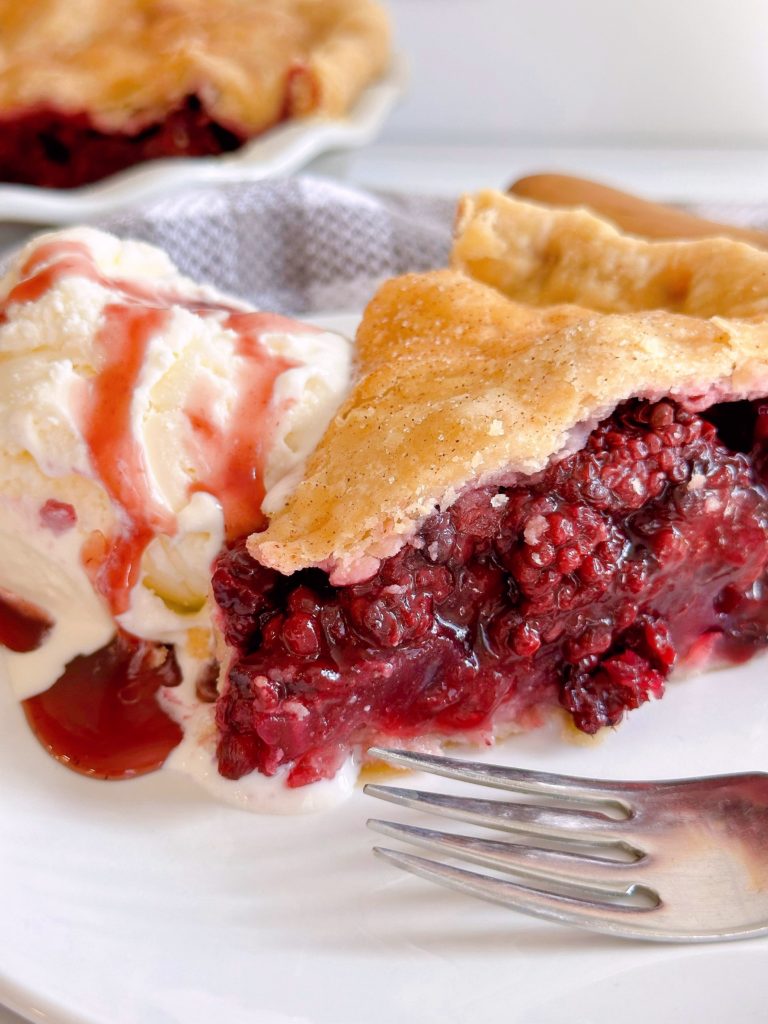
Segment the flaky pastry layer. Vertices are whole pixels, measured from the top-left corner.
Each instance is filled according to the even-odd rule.
[[[721,236],[687,241],[654,241],[621,233],[614,225],[583,208],[562,209],[522,200],[491,189],[460,200],[451,265],[518,301],[540,306],[569,302],[607,313],[661,309],[706,318],[720,315],[741,318],[768,315],[768,256],[750,245]]]
[[[393,554],[430,513],[451,503],[466,487],[511,481],[541,471],[555,457],[580,447],[589,430],[620,403],[633,396],[655,398],[669,394],[700,407],[721,399],[768,395],[768,324],[758,312],[768,300],[768,253],[726,239],[658,244],[622,235],[585,211],[558,217],[555,210],[486,193],[463,203],[453,259],[464,268],[410,275],[386,282],[368,306],[358,332],[360,376],[308,464],[304,479],[264,533],[251,536],[248,549],[263,563],[287,574],[312,565],[330,570],[334,583],[352,582],[372,574],[380,558]],[[690,267],[695,282],[721,282],[689,290],[684,313],[649,307],[655,293],[637,283],[644,277],[654,281],[681,266]],[[564,255],[557,261],[504,259],[507,249],[516,253],[509,203],[522,209],[520,252],[534,251],[532,239],[551,237],[558,221]],[[611,299],[617,312],[599,312],[608,302],[611,266],[627,285]],[[729,254],[751,285],[749,300],[727,272]],[[490,277],[489,266],[500,269],[491,285],[468,274]],[[580,305],[545,305],[555,299],[580,299]],[[520,302],[512,267],[519,265]],[[713,258],[716,273],[698,269]],[[545,266],[557,268],[551,285]]]
[[[19,0],[0,0],[0,117],[14,116],[42,107],[73,113],[87,112],[101,131],[134,131],[165,116],[190,94],[199,96],[214,119],[244,134],[255,134],[284,118],[316,113],[337,116],[345,112],[364,87],[385,69],[389,56],[388,18],[374,0],[92,0],[39,0],[20,4]]]

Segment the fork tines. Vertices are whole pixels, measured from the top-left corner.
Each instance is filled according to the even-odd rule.
[[[409,768],[517,794],[533,795],[543,802],[529,803],[516,800],[482,799],[381,785],[366,784],[364,793],[395,804],[514,835],[520,842],[455,834],[419,826],[372,819],[367,822],[373,831],[453,859],[480,865],[497,874],[487,875],[408,853],[376,846],[375,854],[406,871],[457,890],[539,916],[625,935],[627,915],[656,908],[660,902],[657,894],[631,875],[644,857],[624,833],[630,821],[632,784],[594,781],[383,748],[372,748],[369,755],[395,766]]]

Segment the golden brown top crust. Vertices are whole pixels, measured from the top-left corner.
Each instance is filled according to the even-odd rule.
[[[652,243],[622,236],[598,219],[579,211],[558,271],[558,292],[543,271],[532,271],[529,259],[519,287],[527,302],[539,305],[553,294],[568,299],[587,296],[581,307],[525,305],[508,297],[517,294],[513,272],[503,273],[505,294],[457,269],[409,276],[387,282],[368,306],[358,333],[360,379],[309,461],[304,480],[264,533],[250,537],[249,548],[262,562],[286,573],[316,564],[332,570],[337,583],[363,577],[375,569],[375,559],[393,553],[435,507],[447,505],[467,486],[538,472],[557,454],[580,445],[592,424],[630,396],[760,396],[768,393],[768,322],[754,315],[768,299],[768,253],[729,241]],[[672,267],[689,266],[696,281],[702,278],[697,265],[715,252],[720,296],[711,287],[700,300],[689,297],[686,314],[648,308],[651,293],[637,283],[651,266],[656,281]],[[467,210],[481,211],[480,199],[464,203],[455,252],[468,271],[507,267],[500,257],[504,244],[517,252],[504,224],[475,233],[471,261],[466,256]],[[527,238],[546,237],[558,215],[547,208],[509,201],[525,208]],[[596,297],[608,291],[610,266],[620,267],[626,293],[614,293],[616,313],[604,314],[585,307],[610,305]],[[754,285],[750,304],[726,272],[729,252],[734,266]],[[699,300],[714,316],[691,316]],[[587,253],[597,261],[598,271],[590,279]],[[578,287],[569,287],[569,273],[579,280]]]
[[[0,0],[0,116],[14,115],[43,105],[67,112],[87,111],[100,129],[133,131],[162,117],[188,95],[197,94],[215,119],[245,134],[257,134],[282,118],[317,113],[338,116],[345,112],[365,86],[385,69],[389,55],[389,31],[386,16],[375,0],[25,0]]]
[[[686,242],[649,240],[621,233],[611,223],[583,208],[561,209],[521,200],[490,189],[460,200],[451,264],[516,300],[537,305],[571,302],[602,312],[625,312],[660,308],[700,317],[727,315],[733,317],[765,316],[768,312],[768,258],[745,243],[722,237],[710,237]]]

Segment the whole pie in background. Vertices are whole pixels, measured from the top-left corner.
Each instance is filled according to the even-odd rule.
[[[389,29],[385,13],[373,0],[40,0],[0,0],[0,180],[64,189],[92,182],[140,162],[161,157],[214,155],[231,151],[284,120],[318,114],[336,117],[344,114],[367,85],[384,71],[389,58]]]

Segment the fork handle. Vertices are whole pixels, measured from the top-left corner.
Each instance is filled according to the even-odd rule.
[[[558,206],[586,206],[615,223],[618,227],[627,232],[657,239],[699,238],[716,235],[723,235],[768,250],[768,233],[761,231],[714,222],[666,205],[651,202],[588,179],[553,173],[539,173],[516,180],[507,190],[514,195]]]

